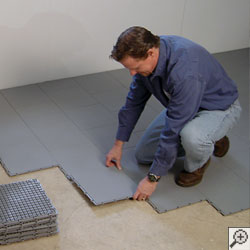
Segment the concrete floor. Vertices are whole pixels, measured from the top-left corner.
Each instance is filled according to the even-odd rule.
[[[143,202],[127,200],[100,206],[95,206],[73,185],[68,181],[60,170],[56,167],[49,169],[21,175],[14,177],[9,177],[1,166],[0,168],[0,183],[3,184],[27,179],[36,178],[40,181],[47,194],[58,211],[59,215],[58,219],[60,233],[54,236],[1,246],[1,250],[38,250],[42,249],[79,250],[109,250],[113,249],[118,250],[150,250],[154,249],[163,250],[217,250],[228,249],[228,227],[250,227],[250,209],[227,216],[223,216],[206,201],[201,202],[161,214],[156,213],[147,202]]]

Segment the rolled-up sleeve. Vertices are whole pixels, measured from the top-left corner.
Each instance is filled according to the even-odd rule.
[[[116,136],[116,139],[123,141],[128,141],[133,130],[141,114],[144,109],[145,105],[149,98],[150,98],[151,94],[140,79],[140,77],[134,76],[132,82],[130,86],[130,90],[127,96],[125,104],[120,110],[118,115],[119,121],[119,125]]]

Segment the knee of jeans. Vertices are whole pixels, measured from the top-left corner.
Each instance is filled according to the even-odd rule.
[[[143,156],[141,147],[139,147],[137,146],[135,150],[135,157],[138,163],[141,163],[143,160]]]
[[[202,154],[203,150],[204,150],[213,146],[213,142],[207,138],[205,134],[202,134],[194,128],[187,127],[182,130],[180,134],[181,139],[181,143],[186,153],[187,152],[191,152],[197,154]]]

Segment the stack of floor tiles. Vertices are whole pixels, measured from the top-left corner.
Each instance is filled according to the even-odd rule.
[[[24,181],[7,184],[0,185],[0,245],[32,239],[35,239],[40,237],[53,235],[58,232],[57,221],[57,212],[42,187],[39,181],[35,179]]]

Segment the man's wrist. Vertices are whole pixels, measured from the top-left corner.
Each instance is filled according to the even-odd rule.
[[[161,177],[162,176],[158,176],[150,172],[147,174],[147,179],[151,182],[159,182],[159,181]]]
[[[115,141],[114,145],[119,147],[123,147],[124,142],[120,140],[115,140]]]

